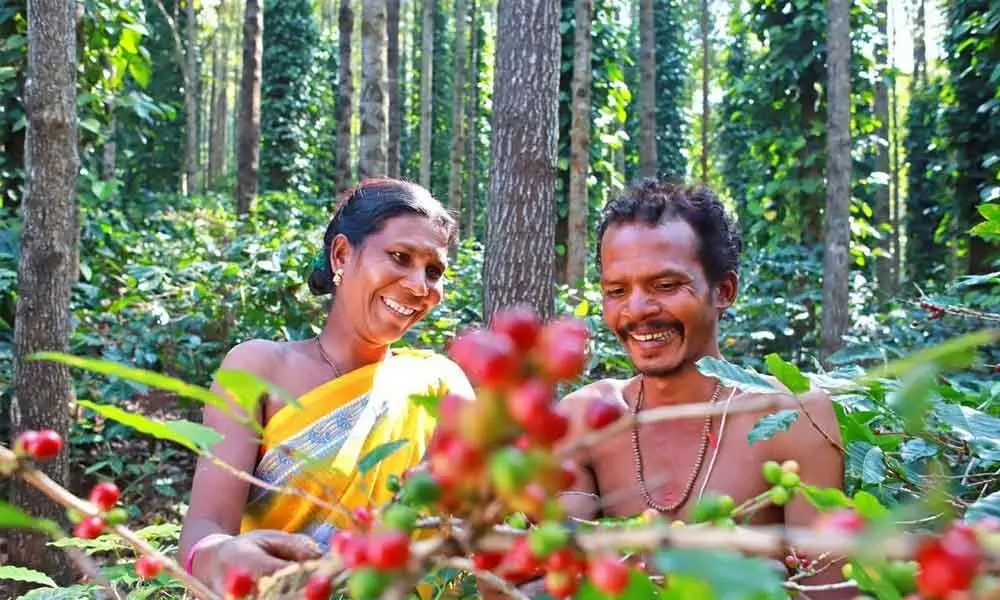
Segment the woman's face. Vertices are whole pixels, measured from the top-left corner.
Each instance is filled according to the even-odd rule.
[[[344,311],[361,338],[376,345],[387,345],[401,338],[409,328],[425,316],[442,299],[443,279],[447,257],[447,232],[422,215],[399,215],[386,221],[381,230],[369,235],[360,246],[353,246],[341,235],[335,240],[332,261],[335,268],[343,268],[342,282],[336,292],[335,303],[342,303]]]

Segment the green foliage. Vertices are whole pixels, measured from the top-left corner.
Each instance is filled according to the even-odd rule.
[[[447,203],[452,165],[450,156],[453,137],[452,125],[453,109],[454,49],[455,28],[453,0],[438,0],[434,6],[433,74],[432,87],[433,120],[431,138],[431,170],[430,189],[433,195]]]
[[[944,114],[952,150],[953,187],[955,196],[959,256],[964,256],[962,273],[984,273],[991,269],[1000,257],[1000,249],[978,237],[966,237],[967,230],[981,220],[975,209],[979,203],[1000,200],[1000,85],[1000,6],[987,0],[957,0],[948,4],[947,12],[948,22],[944,40],[950,74],[944,92],[947,108]]]
[[[26,9],[24,0],[12,0],[0,6],[0,55],[0,207],[19,204],[22,186],[25,115],[22,103],[23,82],[26,63]]]
[[[328,74],[314,68],[319,40],[311,3],[307,0],[264,0],[263,52],[261,102],[261,143],[260,176],[262,190],[311,192],[313,167],[309,153],[309,132],[317,126],[315,119],[318,111],[313,111],[313,77],[323,77],[325,86],[329,88]],[[324,123],[321,129],[328,131],[329,125]],[[327,101],[333,98],[327,93]]]
[[[657,172],[661,177],[672,178],[684,177],[687,170],[687,163],[684,151],[689,130],[685,108],[690,97],[691,81],[689,74],[689,65],[691,50],[684,34],[684,23],[691,20],[691,3],[680,0],[658,0],[654,5],[655,50],[656,58],[656,126]]]

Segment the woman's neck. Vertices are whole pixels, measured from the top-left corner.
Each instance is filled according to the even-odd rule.
[[[349,319],[341,315],[336,315],[332,310],[321,332],[318,337],[323,350],[334,363],[342,375],[367,365],[384,360],[388,354],[389,346],[370,343],[360,337]]]

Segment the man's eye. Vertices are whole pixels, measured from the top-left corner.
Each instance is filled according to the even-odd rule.
[[[396,251],[390,251],[389,254],[395,262],[399,263],[399,264],[403,265],[407,264],[408,260],[408,256],[404,253]]]
[[[613,297],[617,297],[622,295],[624,291],[620,288],[615,288],[613,289],[609,289],[605,291],[605,295]]]
[[[427,276],[432,280],[437,280],[441,278],[443,274],[442,268],[434,267],[430,267],[426,269]]]

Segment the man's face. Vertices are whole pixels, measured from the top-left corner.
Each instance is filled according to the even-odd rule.
[[[341,287],[336,291],[336,301],[343,302],[361,337],[375,344],[389,344],[401,338],[407,330],[426,315],[442,298],[444,273],[447,257],[447,241],[445,233],[428,219],[418,215],[407,215],[390,218],[379,231],[370,235],[359,248],[349,248]]]
[[[720,304],[716,302],[717,295],[708,281],[698,255],[699,241],[693,229],[684,220],[672,220],[655,226],[642,223],[622,223],[609,226],[603,235],[601,256],[602,266],[601,278],[603,315],[607,325],[618,336],[639,372],[654,376],[665,376],[691,365],[703,356],[714,351]]]

